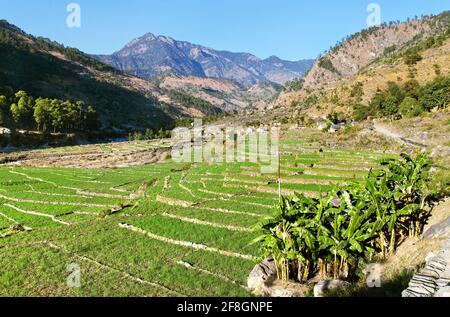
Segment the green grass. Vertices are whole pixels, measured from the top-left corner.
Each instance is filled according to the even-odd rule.
[[[187,246],[178,245],[120,227],[121,222],[132,225],[154,235],[174,241],[191,242],[221,251],[257,256],[257,247],[248,245],[258,233],[250,230],[262,220],[273,213],[277,198],[276,174],[260,174],[260,165],[251,163],[215,164],[181,164],[168,161],[162,163],[124,168],[95,169],[0,167],[0,212],[9,218],[0,215],[0,235],[15,222],[31,228],[31,232],[21,232],[0,240],[0,267],[4,268],[0,277],[0,296],[172,296],[176,295],[199,296],[252,296],[243,286],[255,262],[251,260]],[[283,141],[282,148],[293,153],[282,157],[283,190],[318,192],[330,189],[330,183],[352,179],[360,180],[366,172],[352,168],[371,168],[386,154],[367,151],[354,152],[350,149],[326,149],[297,135]],[[143,142],[50,149],[42,152],[80,152],[99,151],[106,153],[137,150],[151,146],[158,147],[158,142]],[[79,264],[82,272],[80,289],[66,286],[67,267],[71,263]],[[108,209],[128,201],[129,206],[106,217],[102,217]],[[144,184],[148,184],[145,195],[134,196]],[[181,201],[191,204],[184,208],[169,201]],[[163,187],[169,177],[168,188]],[[170,202],[161,202],[161,196]]]

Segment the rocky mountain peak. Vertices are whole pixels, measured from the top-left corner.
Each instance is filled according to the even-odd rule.
[[[305,60],[300,63],[296,62],[284,61],[274,56],[267,60],[263,60],[249,53],[236,53],[225,51],[219,51],[199,45],[184,41],[178,41],[170,37],[162,35],[157,36],[152,33],[147,34],[130,42],[121,50],[112,55],[94,56],[99,60],[116,68],[147,79],[151,79],[165,74],[169,72],[176,75],[187,76],[199,76],[231,80],[246,86],[251,86],[260,82],[273,82],[279,84],[283,84],[287,81],[298,77],[302,77],[311,66],[313,62],[312,60]]]

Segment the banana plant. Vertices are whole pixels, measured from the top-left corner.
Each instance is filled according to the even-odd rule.
[[[328,277],[348,277],[361,260],[368,260],[375,256],[377,252],[383,257],[394,253],[396,248],[406,235],[415,236],[420,233],[430,213],[423,208],[428,204],[427,198],[430,162],[426,154],[421,154],[414,158],[403,154],[400,160],[382,161],[382,169],[370,171],[364,183],[352,182],[341,184],[325,195],[314,198],[310,198],[298,193],[288,197],[282,196],[274,215],[259,225],[263,234],[253,241],[260,244],[263,258],[269,256],[276,259],[278,278],[285,280],[292,278],[303,282],[316,273]]]

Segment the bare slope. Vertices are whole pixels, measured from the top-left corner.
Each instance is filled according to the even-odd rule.
[[[362,31],[349,37],[342,43],[333,48],[330,52],[317,61],[305,78],[305,88],[317,88],[325,86],[332,82],[342,78],[348,78],[356,74],[367,65],[381,57],[388,52],[396,51],[409,42],[416,41],[439,33],[448,28],[449,20],[449,13],[447,12],[435,17],[416,20],[398,24],[390,24],[372,28]]]

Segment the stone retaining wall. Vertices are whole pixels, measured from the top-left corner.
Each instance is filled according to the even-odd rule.
[[[437,254],[431,253],[427,256],[425,267],[415,274],[409,284],[408,288],[402,292],[402,297],[450,297],[450,238],[445,241],[442,250]]]

